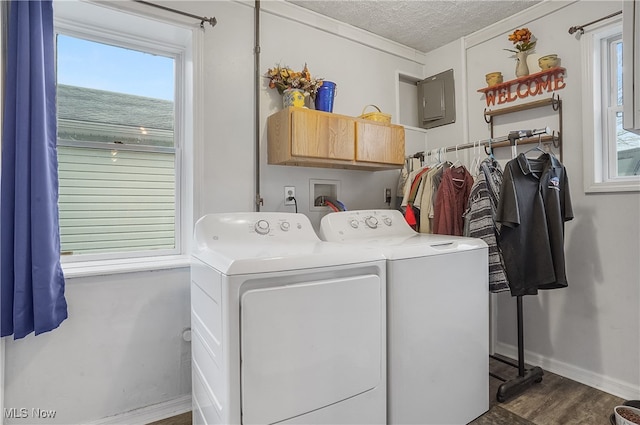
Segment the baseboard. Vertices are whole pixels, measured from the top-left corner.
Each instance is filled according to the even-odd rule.
[[[132,425],[143,425],[185,413],[192,409],[192,398],[190,394],[189,395],[153,405],[107,417],[90,423],[87,425],[119,425],[123,424]]]
[[[640,399],[640,387],[634,385],[630,383],[618,380],[577,367],[573,365],[549,358],[533,352],[525,350],[525,359],[526,363],[534,366],[538,366],[545,370],[581,383],[627,400]],[[495,350],[496,354],[500,354],[514,359],[518,359],[517,347],[499,342],[496,343]]]

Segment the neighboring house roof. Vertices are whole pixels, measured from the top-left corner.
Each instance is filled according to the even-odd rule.
[[[108,124],[137,127],[144,127],[150,129],[173,130],[174,124],[174,104],[170,101],[126,94],[66,85],[58,84],[57,89],[57,111],[59,119],[63,119]]]

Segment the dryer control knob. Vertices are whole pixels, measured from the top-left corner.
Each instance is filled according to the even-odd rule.
[[[290,227],[290,223],[285,221],[286,222],[282,222],[280,225],[281,230],[287,232],[285,231],[289,231]]]
[[[368,227],[373,229],[377,228],[378,224],[378,221],[375,217],[371,216],[366,218],[365,219],[365,223]]]
[[[351,227],[355,229],[359,227],[359,224],[357,220],[354,219],[349,222],[349,223]]]
[[[254,226],[255,231],[259,234],[260,234],[264,235],[269,233],[270,227],[269,223],[265,220],[259,220]]]
[[[386,226],[391,226],[392,224],[392,219],[389,217],[385,217],[383,220],[384,224],[388,225]]]

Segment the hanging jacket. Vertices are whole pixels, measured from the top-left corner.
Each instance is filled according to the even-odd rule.
[[[444,169],[442,179],[436,197],[433,226],[433,233],[458,236],[462,236],[464,227],[464,220],[463,216],[474,180],[468,170],[463,166]]]
[[[467,210],[465,214],[465,236],[479,238],[487,243],[489,250],[489,290],[496,293],[509,290],[508,282],[502,256],[497,242],[499,229],[495,219],[499,196],[499,189],[502,179],[502,172],[498,163],[491,159],[486,159],[480,164],[478,178],[472,187]]]

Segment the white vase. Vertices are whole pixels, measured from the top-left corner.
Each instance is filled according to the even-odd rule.
[[[515,74],[517,78],[529,75],[529,70],[527,64],[527,59],[528,51],[516,52],[516,61],[517,61]]]

